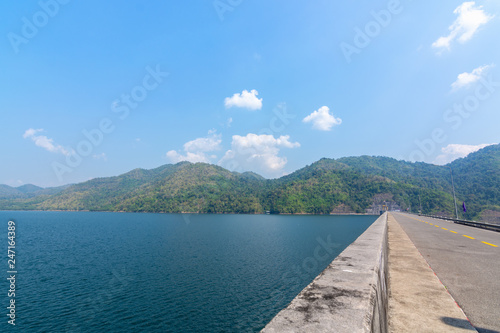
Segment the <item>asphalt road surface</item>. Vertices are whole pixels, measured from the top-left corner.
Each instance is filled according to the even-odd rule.
[[[500,333],[500,232],[490,231],[458,224],[449,221],[400,213],[391,213],[402,227],[416,247],[462,309],[471,322],[480,333]]]

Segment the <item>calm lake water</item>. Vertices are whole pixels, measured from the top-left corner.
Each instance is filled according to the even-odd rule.
[[[272,215],[204,215],[62,212],[0,212],[0,251],[4,252],[2,266],[3,276],[7,277],[7,222],[12,218],[16,223],[16,324],[13,328],[7,322],[9,282],[3,277],[0,286],[1,314],[0,331],[45,332],[258,332],[333,260],[339,254],[375,221],[376,216],[294,216]]]

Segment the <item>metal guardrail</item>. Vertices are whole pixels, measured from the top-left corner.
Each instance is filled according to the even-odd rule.
[[[466,225],[495,231],[500,232],[500,225],[493,224],[474,221],[463,220],[447,217],[422,214],[416,214],[416,215],[434,218],[445,220],[453,221],[454,223]]]

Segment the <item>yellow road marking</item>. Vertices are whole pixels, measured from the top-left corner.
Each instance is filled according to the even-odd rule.
[[[409,218],[411,218],[418,221],[423,222],[432,226],[433,225],[439,228],[439,226],[426,221],[421,220],[411,217]],[[494,247],[498,247],[497,245],[493,244],[484,241],[480,241],[483,243],[490,246]],[[457,234],[457,232],[452,230],[446,229],[448,228],[441,227],[441,229],[446,230],[452,233]],[[464,237],[471,239],[475,239],[476,238],[466,235],[461,235]]]

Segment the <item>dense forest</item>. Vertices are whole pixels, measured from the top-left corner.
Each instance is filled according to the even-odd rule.
[[[444,166],[400,161],[391,158],[366,156],[335,159],[323,159],[281,178],[269,180],[251,172],[235,173],[215,165],[184,162],[166,165],[150,170],[136,169],[116,177],[98,178],[78,184],[45,189],[32,185],[25,185],[15,188],[0,184],[0,210],[78,210],[101,211],[196,213],[275,213],[300,214],[359,213],[376,213],[385,205],[402,210],[421,211],[425,214],[438,214],[450,216],[455,214],[450,174],[453,172],[457,202],[461,207],[462,202],[466,201],[467,213],[459,209],[460,218],[496,221],[500,219],[500,145],[492,145]]]

